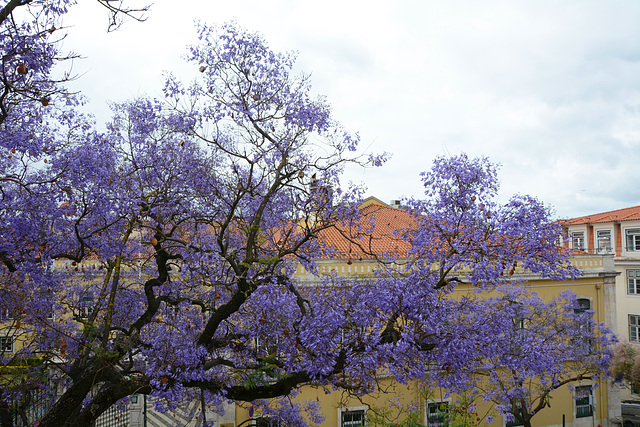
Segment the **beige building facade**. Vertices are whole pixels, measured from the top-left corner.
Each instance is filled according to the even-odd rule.
[[[595,254],[612,254],[614,269],[617,274],[615,285],[616,310],[613,315],[615,319],[613,327],[621,341],[640,348],[640,205],[569,219],[563,223],[565,245],[578,253]],[[640,426],[640,395],[633,393],[629,388],[621,387],[620,394],[622,402],[623,419],[632,427]]]

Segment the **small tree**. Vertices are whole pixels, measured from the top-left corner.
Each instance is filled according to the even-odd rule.
[[[613,357],[611,361],[611,372],[613,377],[618,381],[626,385],[632,392],[637,393],[640,388],[640,355],[634,346],[628,343],[618,343],[614,348],[613,353]]]

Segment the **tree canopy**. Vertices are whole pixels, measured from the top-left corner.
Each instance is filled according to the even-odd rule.
[[[262,37],[231,23],[217,28],[200,25],[198,44],[190,47],[188,61],[202,72],[198,80],[184,84],[175,76],[167,76],[164,99],[140,98],[114,106],[114,114],[106,132],[98,132],[78,102],[55,106],[42,102],[61,87],[49,81],[32,96],[5,85],[7,115],[0,125],[3,169],[0,204],[0,274],[3,329],[21,350],[1,356],[1,364],[11,374],[3,377],[0,399],[6,404],[21,401],[36,388],[46,394],[64,390],[40,422],[39,426],[88,426],[111,405],[135,393],[151,394],[169,407],[187,396],[213,405],[225,401],[249,401],[293,425],[307,425],[301,410],[310,410],[315,421],[319,415],[315,406],[297,407],[284,398],[306,384],[319,384],[361,394],[374,390],[376,372],[383,370],[402,382],[444,371],[436,380],[458,386],[472,382],[468,372],[482,361],[504,367],[493,342],[501,333],[506,339],[511,323],[481,321],[518,297],[509,269],[518,266],[550,278],[571,278],[577,273],[554,244],[559,231],[542,202],[519,195],[504,204],[497,203],[497,168],[486,159],[471,159],[464,155],[437,159],[424,177],[425,197],[405,202],[409,226],[391,233],[407,247],[402,253],[376,251],[362,241],[380,226],[357,209],[363,189],[340,182],[345,165],[380,166],[387,156],[358,152],[359,137],[337,123],[326,100],[311,94],[308,76],[293,74],[294,54],[273,52]],[[335,256],[335,249],[320,237],[332,230],[380,262],[376,280],[358,281],[318,270],[319,261]],[[502,298],[449,298],[459,282],[471,285],[480,291],[502,290]],[[22,60],[35,73],[30,54],[52,58],[47,42],[38,53],[23,52],[8,69],[20,80]],[[314,286],[297,283],[292,272],[301,266],[318,275]],[[529,295],[520,302],[534,310],[539,300]],[[511,366],[527,373],[526,356]],[[552,354],[539,364],[557,364]],[[567,328],[563,337],[569,342],[575,333]],[[585,334],[598,335],[602,329],[592,328]]]

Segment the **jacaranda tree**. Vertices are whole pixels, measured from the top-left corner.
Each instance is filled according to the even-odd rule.
[[[465,321],[492,324],[496,331],[491,341],[482,344],[484,348],[480,358],[474,362],[468,363],[452,374],[445,369],[432,369],[426,377],[428,385],[444,386],[449,390],[474,393],[478,400],[493,402],[496,412],[526,427],[531,427],[533,417],[546,408],[552,406],[551,392],[581,381],[605,379],[609,374],[609,368],[615,336],[601,324],[593,321],[593,311],[581,309],[573,293],[565,291],[549,302],[544,302],[534,293],[528,292],[524,287],[504,286],[498,288],[498,295],[475,301],[478,314],[466,317]],[[477,299],[479,296],[469,296],[462,300],[468,304],[467,298]]]
[[[62,18],[75,1],[59,0],[9,0],[0,5],[0,50],[2,57],[0,76],[0,214],[7,223],[2,225],[0,233],[0,261],[6,268],[0,281],[0,302],[3,306],[2,321],[10,320],[7,332],[11,337],[20,321],[19,317],[7,319],[13,298],[24,298],[28,292],[22,287],[20,275],[26,275],[36,280],[42,269],[35,266],[33,248],[26,245],[18,250],[15,243],[20,237],[21,231],[16,221],[28,202],[20,194],[32,196],[48,192],[54,198],[51,185],[57,179],[43,168],[55,153],[62,149],[66,141],[65,132],[84,121],[78,117],[81,99],[66,90],[64,83],[73,78],[64,62],[73,59],[76,55],[63,52],[60,45],[66,34]],[[109,28],[116,28],[124,15],[142,21],[147,7],[129,7],[127,3],[98,0],[94,3],[109,9]],[[8,383],[0,385],[1,402],[15,403],[7,395]],[[5,405],[0,404],[0,420],[3,426],[9,422]],[[38,382],[39,378],[21,377],[22,388],[29,388],[29,384]],[[19,270],[19,275],[4,276]],[[28,226],[26,218],[20,227]],[[82,128],[75,128],[75,132],[83,132]],[[35,215],[47,215],[42,211]]]
[[[494,356],[491,343],[502,324],[467,321],[499,306],[501,299],[460,300],[448,297],[459,282],[467,283],[481,291],[509,285],[508,269],[515,264],[547,277],[566,278],[576,274],[553,244],[559,232],[543,205],[533,198],[516,197],[504,205],[498,205],[496,168],[485,159],[470,159],[465,156],[437,160],[424,178],[425,199],[407,202],[411,226],[393,233],[408,248],[403,253],[370,253],[380,259],[379,279],[363,283],[321,273],[316,262],[334,253],[320,236],[332,228],[352,231],[341,236],[366,250],[365,238],[377,225],[359,216],[360,189],[339,182],[345,165],[380,166],[386,156],[358,154],[358,137],[336,123],[325,100],[311,95],[307,76],[293,75],[294,55],[272,52],[260,36],[229,24],[218,29],[199,27],[200,43],[190,48],[189,59],[201,77],[188,85],[173,76],[167,77],[164,100],[138,99],[114,106],[114,116],[106,133],[98,133],[76,107],[59,112],[54,132],[50,126],[32,135],[52,149],[40,152],[41,162],[17,181],[3,181],[0,209],[3,329],[22,347],[9,357],[3,354],[2,398],[5,403],[25,401],[37,388],[42,395],[59,391],[39,426],[89,426],[110,406],[132,394],[149,394],[170,407],[185,398],[212,405],[226,401],[250,402],[290,425],[307,425],[300,412],[308,409],[311,422],[319,421],[318,408],[309,402],[303,409],[284,398],[306,384],[320,384],[362,394],[374,390],[376,373],[383,370],[401,381],[423,378],[435,367],[446,367],[447,377],[468,380],[467,368]],[[319,275],[315,286],[301,286],[292,276],[297,265]],[[27,153],[27,143],[17,143],[16,154]],[[404,268],[386,268],[392,260]]]

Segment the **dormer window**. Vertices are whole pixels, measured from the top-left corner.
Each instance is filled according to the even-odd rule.
[[[640,228],[636,228],[632,229],[626,229],[626,247],[627,251],[640,251]]]
[[[577,250],[583,250],[584,248],[584,232],[575,232],[573,233],[572,234],[572,249]]]
[[[612,251],[612,247],[611,230],[598,230],[597,235],[598,253],[609,253]]]

